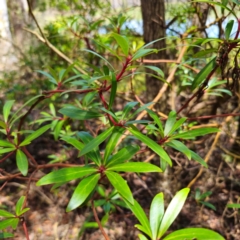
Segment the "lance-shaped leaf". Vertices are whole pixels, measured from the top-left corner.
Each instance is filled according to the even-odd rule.
[[[28,172],[28,161],[26,156],[22,151],[18,149],[16,154],[16,158],[17,166],[19,170],[23,175],[24,176],[26,176]]]
[[[134,204],[134,200],[132,194],[132,193],[128,185],[124,179],[118,174],[114,172],[110,171],[107,170],[105,173],[110,182],[113,186],[118,192],[122,197],[123,198],[129,202],[130,204]]]
[[[155,66],[144,66],[144,67],[152,70],[156,72],[162,77],[164,77],[164,72],[159,68]]]
[[[215,57],[203,68],[202,69],[197,75],[194,80],[192,84],[192,90],[193,90],[198,87],[203,83],[206,78],[211,72],[215,67],[216,65],[216,57]]]
[[[150,225],[152,233],[152,239],[155,240],[157,239],[158,233],[160,226],[164,213],[164,197],[163,193],[158,193],[154,198],[151,204],[149,217],[150,221]]]
[[[190,130],[186,132],[181,133],[171,136],[171,139],[181,138],[184,139],[191,139],[196,137],[205,135],[207,134],[219,132],[219,129],[215,128],[198,128],[200,129],[196,129]]]
[[[109,158],[106,166],[109,167],[126,161],[130,160],[140,148],[139,146],[131,146],[131,145],[123,148],[118,152],[116,154]]]
[[[150,116],[158,126],[159,128],[160,135],[163,139],[164,135],[164,132],[162,123],[159,117],[156,113],[149,109],[146,109],[146,110]]]
[[[203,166],[207,168],[208,168],[208,166],[206,162],[203,160],[205,159],[203,159],[196,153],[190,150],[192,158],[193,159],[199,163]]]
[[[234,24],[234,20],[230,20],[227,24],[225,30],[225,37],[227,41],[230,37],[231,32]]]
[[[162,172],[162,170],[158,167],[152,164],[143,162],[128,162],[126,163],[118,164],[108,168],[108,170],[112,171],[129,172],[143,173],[148,172]]]
[[[165,161],[171,166],[172,166],[172,162],[168,155],[163,148],[151,139],[141,133],[138,130],[132,129],[130,127],[129,131],[138,139],[144,143],[156,153]]]
[[[57,183],[67,182],[76,179],[81,178],[87,175],[97,172],[97,169],[89,166],[86,166],[82,167],[73,167],[65,168],[51,172],[40,179],[36,184],[38,186],[50,184]]]
[[[80,156],[82,156],[99,146],[103,141],[105,141],[112,132],[114,128],[115,127],[112,127],[108,129],[102,133],[90,142],[84,146],[84,147],[80,153],[79,157]]]
[[[86,154],[87,156],[88,157],[93,161],[99,166],[101,163],[101,158],[99,150],[99,148],[97,147],[95,148]],[[80,131],[82,132],[77,132],[77,137],[78,137],[82,140],[85,145],[93,141],[94,139],[94,137],[90,134],[88,132]]]
[[[4,140],[0,140],[0,147],[7,147],[14,148],[15,147],[14,144],[13,144],[9,142]]]
[[[122,119],[129,119],[129,112],[139,103],[137,102],[128,102],[124,107],[122,114]]]
[[[53,77],[53,76],[46,72],[45,71],[37,70],[38,73],[40,73],[49,79],[49,81],[55,84],[56,86],[57,84],[56,76]]]
[[[16,210],[15,211],[17,216],[21,216],[20,215],[23,205],[25,198],[25,196],[21,196],[16,205]]]
[[[77,149],[81,151],[83,149],[84,145],[83,143],[79,141],[75,138],[67,136],[62,137],[61,139],[75,147]]]
[[[11,213],[6,211],[7,210],[0,209],[0,215],[1,217],[5,217],[10,218],[11,217],[15,217],[15,215]]]
[[[123,134],[125,130],[124,128],[118,127],[114,127],[114,129],[110,138],[108,141],[108,142],[105,149],[104,158],[104,162],[105,164],[110,155],[112,153],[118,142],[118,141]]]
[[[93,174],[95,175],[91,175],[85,178],[79,183],[72,196],[66,210],[68,212],[78,207],[84,202],[94,189],[96,186],[100,178],[100,174]]]
[[[92,53],[92,54],[97,56],[103,60],[114,70],[114,68],[108,60],[99,54],[94,51],[87,49],[83,49],[83,51],[88,51],[86,52]]]
[[[176,121],[170,131],[169,131],[168,135],[170,135],[176,131],[186,120],[188,118],[180,118],[180,119]]]
[[[173,198],[168,207],[163,217],[158,234],[158,238],[161,238],[168,229],[173,222],[174,221],[181,210],[184,204],[190,190],[189,188],[185,188],[177,192],[177,193]]]
[[[225,238],[223,237],[218,233],[208,229],[202,228],[185,228],[187,229],[183,229],[175,231],[163,238],[163,240],[179,240],[188,239],[207,240],[224,240]]]
[[[3,148],[1,149],[0,147],[0,155],[4,153],[11,152],[16,150],[16,148]]]
[[[10,112],[11,109],[15,101],[16,100],[9,100],[8,102],[7,100],[3,107],[3,116],[5,123],[7,123]]]
[[[133,56],[131,62],[138,59],[143,57],[144,56],[148,55],[156,51],[155,49],[139,49]]]
[[[148,240],[144,235],[140,234],[138,234],[139,239],[142,240]]]
[[[16,228],[18,224],[19,220],[18,218],[10,218],[8,219],[7,219],[0,221],[0,230],[2,230],[8,227],[12,227],[13,229],[17,229]]]
[[[104,116],[98,112],[88,111],[80,109],[77,107],[73,106],[63,108],[59,110],[60,113],[67,116],[72,119],[81,120],[85,120],[95,118],[96,118]]]
[[[0,239],[11,238],[9,237],[13,237],[15,236],[11,233],[5,232],[1,232],[0,235]]]
[[[128,56],[129,48],[129,43],[127,38],[116,33],[115,33],[110,34],[114,37],[121,49],[126,56]]]
[[[147,235],[151,237],[152,236],[151,231],[150,225],[147,217],[144,211],[137,201],[135,199],[133,205],[126,201],[125,201],[130,210],[132,211],[134,215],[138,220],[141,224],[142,228],[142,231],[146,233]]]
[[[41,128],[35,131],[31,134],[26,137],[21,143],[20,146],[23,146],[28,144],[32,142],[31,141],[35,139],[41,135],[48,130],[51,126],[51,124],[47,124],[49,125],[44,126]]]
[[[240,204],[236,203],[231,203],[233,204],[227,204],[227,208],[235,208],[239,209],[240,208]]]
[[[164,136],[167,136],[174,125],[174,124],[176,121],[176,113],[175,111],[171,111],[169,114],[168,118],[166,122],[164,132]]]
[[[190,161],[191,157],[191,152],[182,142],[175,140],[171,140],[171,141],[166,143],[166,145],[171,147],[181,152],[187,156]]]

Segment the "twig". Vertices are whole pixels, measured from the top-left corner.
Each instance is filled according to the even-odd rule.
[[[91,203],[95,219],[98,224],[99,228],[102,233],[102,234],[105,238],[106,240],[110,240],[110,239],[104,230],[100,221],[97,214],[96,210],[94,206],[94,202],[92,199]]]

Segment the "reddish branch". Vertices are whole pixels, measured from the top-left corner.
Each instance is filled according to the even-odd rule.
[[[110,239],[104,230],[100,221],[97,214],[96,210],[94,206],[94,202],[92,199],[91,203],[94,216],[99,228],[102,233],[103,237],[104,235],[105,240],[110,240]]]

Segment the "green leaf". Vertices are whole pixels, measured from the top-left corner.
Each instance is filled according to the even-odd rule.
[[[150,225],[152,233],[152,240],[156,240],[158,235],[158,233],[160,226],[164,213],[164,197],[163,193],[158,193],[154,198],[151,204],[149,217],[150,221]]]
[[[15,217],[15,215],[11,213],[4,210],[0,209],[0,216],[5,217],[9,217],[7,218],[11,217]]]
[[[149,123],[151,121],[147,120],[134,120],[132,121],[128,121],[125,123],[125,127],[126,126],[134,124],[141,124],[145,125]]]
[[[172,162],[168,155],[163,148],[151,139],[147,137],[141,133],[137,130],[131,129],[129,128],[128,130],[138,139],[144,143],[156,153],[165,161],[171,166],[172,166]]]
[[[0,149],[0,154],[1,154],[14,151],[17,149],[15,148],[2,148],[4,149]]]
[[[124,54],[124,55],[128,56],[129,50],[129,44],[128,39],[124,36],[122,36],[116,33],[114,33],[110,34],[114,37],[120,47]]]
[[[8,102],[7,100],[3,107],[3,117],[6,124],[8,122],[8,118],[10,113],[10,111],[15,101],[16,100],[9,100]]]
[[[227,208],[240,208],[240,204],[234,203],[232,204],[227,204]]]
[[[30,210],[30,208],[24,208],[24,209],[20,211],[19,215],[22,215],[26,212]]]
[[[144,110],[148,110],[146,109],[154,103],[150,102],[148,103],[143,105],[139,108],[132,114],[130,118],[131,118],[138,114]]]
[[[72,196],[68,204],[66,211],[68,212],[78,207],[84,202],[94,189],[96,186],[100,178],[100,174],[99,173],[97,174],[91,175],[85,178],[79,183]]]
[[[62,140],[70,144],[76,148],[76,149],[81,150],[83,149],[84,145],[83,143],[79,141],[75,138],[67,136],[65,136],[61,138]]]
[[[28,161],[26,156],[22,151],[18,149],[16,154],[16,158],[17,166],[19,170],[22,174],[24,176],[26,176],[28,172]]]
[[[108,170],[112,171],[129,172],[143,173],[150,172],[162,172],[162,170],[158,167],[152,164],[143,162],[128,162],[126,163],[119,164],[108,168]]]
[[[208,166],[206,162],[203,160],[205,159],[203,159],[196,153],[190,150],[192,159],[193,159],[199,163],[203,166],[207,168],[208,168]]]
[[[53,76],[46,72],[45,71],[37,70],[36,72],[40,73],[49,79],[49,81],[55,84],[56,85],[57,85],[57,81]]]
[[[169,114],[168,118],[166,122],[164,132],[164,136],[167,136],[172,128],[173,128],[174,124],[176,121],[176,113],[175,111],[171,111]]]
[[[178,230],[166,236],[163,240],[190,240],[194,239],[201,240],[224,240],[224,238],[219,234],[218,233],[208,229],[200,228],[188,228],[184,229]]]
[[[152,70],[158,73],[160,76],[164,78],[164,72],[159,68],[155,66],[144,66],[144,67]]]
[[[0,230],[2,230],[8,227],[12,227],[13,229],[17,229],[16,228],[18,224],[19,220],[18,218],[10,218],[8,219],[7,219],[0,221]]]
[[[107,161],[111,153],[112,153],[118,142],[118,141],[123,134],[125,130],[124,128],[118,127],[114,127],[114,129],[110,138],[108,141],[108,142],[105,149],[104,158],[103,163],[105,164]]]
[[[8,238],[13,237],[14,237],[14,234],[5,232],[1,232],[0,235],[0,239]]]
[[[15,209],[16,215],[16,216],[20,216],[20,215],[23,205],[25,198],[25,196],[21,196],[16,205],[16,211]]]
[[[230,20],[227,24],[225,30],[225,36],[226,40],[229,40],[232,29],[234,24],[234,20]]]
[[[192,85],[191,89],[193,90],[198,87],[203,83],[206,78],[211,72],[215,67],[216,65],[216,57],[215,57],[203,68],[202,69],[197,75],[192,83]]]
[[[157,50],[154,49],[139,49],[133,56],[131,62],[138,59],[143,57],[144,56],[148,55],[154,52],[155,51]]]
[[[195,58],[199,58],[204,57],[209,54],[217,53],[217,49],[216,48],[212,48],[210,49],[206,49],[199,51],[192,56]]]
[[[168,134],[169,135],[173,134],[186,120],[188,118],[181,118],[177,121],[176,121],[171,129]]]
[[[81,120],[85,120],[95,118],[102,117],[103,115],[98,112],[95,112],[83,110],[78,108],[78,107],[73,106],[69,106],[64,108],[63,108],[59,110],[60,113],[69,117],[72,119]]]
[[[0,127],[4,129],[8,128],[7,127],[6,123],[5,122],[0,120]]]
[[[177,193],[173,198],[167,208],[161,223],[160,228],[158,234],[158,238],[161,238],[168,229],[173,222],[174,221],[181,210],[184,204],[190,190],[189,188],[185,188],[177,192]]]
[[[139,224],[135,224],[134,226],[139,230],[146,234],[147,236],[148,234],[147,229],[143,226]]]
[[[106,166],[109,167],[126,161],[130,160],[140,148],[139,146],[132,146],[130,145],[123,148],[109,159],[108,158],[108,162]]]
[[[0,140],[0,147],[7,147],[14,148],[15,147],[14,144],[13,144],[9,142],[4,140]]]
[[[92,54],[97,56],[103,60],[114,70],[114,68],[109,61],[102,56],[95,52],[88,49],[83,49],[83,51],[88,51],[86,52],[92,53]]]
[[[228,3],[228,0],[221,0],[222,4],[226,7]]]
[[[148,240],[144,235],[140,234],[138,234],[139,239],[142,240]]]
[[[139,103],[137,102],[128,102],[124,107],[122,114],[122,120],[127,119],[129,119],[129,112]]]
[[[190,130],[186,132],[181,133],[171,136],[171,139],[181,138],[184,139],[191,139],[196,137],[205,135],[207,134],[219,132],[219,129],[215,128],[198,128],[200,129],[196,129]]]
[[[111,87],[111,91],[110,96],[108,109],[111,109],[116,96],[117,88],[117,82],[116,77],[114,73],[112,73],[112,80],[111,84],[112,83]]]
[[[99,166],[101,163],[101,158],[100,153],[98,147],[96,147],[86,154],[86,156],[96,163]],[[88,132],[80,131],[82,132],[77,132],[77,137],[78,137],[82,140],[85,145],[93,141],[94,140],[93,136],[91,136]]]
[[[51,172],[40,179],[36,184],[38,186],[56,183],[67,182],[76,179],[81,178],[87,175],[97,172],[97,169],[89,166],[85,166],[81,167],[76,167],[62,168],[62,169]]]
[[[156,113],[149,109],[146,109],[146,110],[150,116],[158,126],[159,128],[160,135],[163,139],[164,135],[164,132],[162,123],[159,117]]]
[[[130,204],[134,204],[134,200],[132,194],[132,193],[128,185],[124,179],[118,174],[114,172],[108,171],[108,169],[105,173],[110,182],[113,186],[118,192],[122,197],[123,198],[129,202]]]
[[[79,156],[82,156],[99,146],[102,142],[106,140],[107,138],[112,132],[114,128],[115,127],[112,127],[108,129],[99,135],[94,139],[90,142],[84,146],[84,147],[81,151]]]
[[[34,100],[40,98],[44,96],[42,95],[39,95],[35,96],[23,104],[18,109],[12,116],[9,122],[12,124],[9,126],[12,126],[14,122],[15,122],[24,115],[25,115],[25,113],[19,114],[18,113],[30,103]]]
[[[125,201],[130,210],[132,211],[134,215],[138,220],[141,223],[142,227],[146,230],[143,232],[147,233],[147,235],[151,237],[152,236],[149,222],[146,215],[144,211],[137,201],[135,199],[134,201],[134,205],[128,203],[130,202]]]
[[[44,133],[49,129],[51,128],[51,124],[47,124],[49,125],[44,126],[39,129],[35,131],[31,134],[26,137],[21,143],[20,146],[23,146],[28,144],[32,142],[31,141],[35,139]]]
[[[54,140],[57,141],[61,132],[63,126],[65,122],[64,120],[59,120],[61,121],[58,121],[56,125],[53,133],[54,135]]]
[[[171,147],[181,152],[187,156],[190,161],[191,157],[191,152],[182,142],[175,140],[171,140],[171,141],[166,143],[166,145]]]
[[[212,204],[208,202],[202,201],[200,201],[200,203],[209,208],[215,211],[216,211],[216,207]]]

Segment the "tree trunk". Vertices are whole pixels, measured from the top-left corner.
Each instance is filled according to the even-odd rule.
[[[146,44],[157,39],[165,37],[165,9],[164,0],[141,0],[141,8],[143,20],[144,40]],[[146,78],[146,86],[147,100],[152,101],[159,91],[163,83],[158,79],[154,77],[147,75]],[[162,51],[147,56],[146,59],[156,60],[157,59],[166,59],[166,43],[164,39],[154,43],[151,47]],[[158,110],[162,111],[167,105],[161,103],[156,106]],[[159,67],[166,73],[166,64],[155,64]],[[146,72],[154,73],[150,71]]]
[[[16,63],[16,58],[14,55],[14,49],[12,43],[12,36],[10,30],[10,26],[8,12],[7,4],[6,0],[0,0],[0,46],[1,44],[0,51],[0,63],[1,61],[0,67],[0,71],[4,71],[8,69],[15,61]]]

